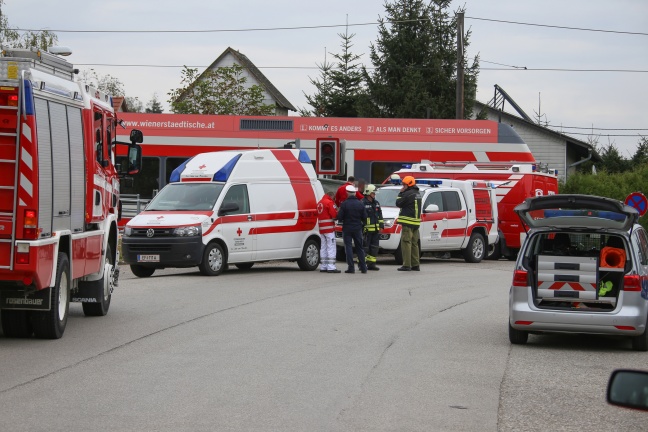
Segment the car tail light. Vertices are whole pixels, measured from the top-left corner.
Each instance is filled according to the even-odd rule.
[[[526,287],[528,286],[527,282],[528,278],[528,272],[524,270],[515,270],[514,273],[512,285],[516,287]]]
[[[9,105],[7,106],[17,107],[18,105],[18,95],[9,95],[7,104]]]
[[[37,239],[37,214],[35,210],[25,210],[24,215],[24,222],[23,233],[25,238],[30,239]]]
[[[623,286],[624,291],[641,291],[641,279],[639,275],[625,275],[624,278],[624,288]]]

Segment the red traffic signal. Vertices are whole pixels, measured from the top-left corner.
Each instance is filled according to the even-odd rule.
[[[316,170],[317,174],[328,174],[337,175],[341,173],[342,167],[342,158],[340,142],[338,138],[320,138],[316,140]]]

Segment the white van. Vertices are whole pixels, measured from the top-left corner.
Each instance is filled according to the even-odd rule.
[[[145,210],[129,221],[125,228],[122,243],[122,257],[137,277],[148,277],[160,268],[197,266],[204,275],[219,275],[231,263],[242,269],[251,268],[254,262],[273,260],[296,260],[301,270],[315,270],[319,263],[320,238],[317,223],[317,203],[324,193],[308,155],[302,150],[269,149],[245,151],[224,151],[198,154],[173,171],[169,184],[158,193]]]

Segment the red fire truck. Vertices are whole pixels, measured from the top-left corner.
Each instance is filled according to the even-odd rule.
[[[488,259],[497,259],[502,255],[512,259],[516,256],[525,234],[524,228],[519,218],[513,209],[528,197],[558,194],[558,187],[557,172],[547,167],[541,168],[534,163],[433,163],[428,160],[420,163],[407,165],[393,174],[402,178],[409,175],[419,179],[438,179],[479,180],[489,182],[495,190],[498,204],[498,224],[499,242],[489,250]],[[384,182],[388,184],[392,178],[387,178]]]
[[[74,81],[75,71],[71,64],[52,52],[37,50],[5,49],[0,58],[0,193],[0,318],[4,337],[18,337],[61,338],[66,326],[70,301],[81,302],[85,315],[102,316],[107,313],[113,290],[118,281],[117,220],[119,216],[120,177],[137,174],[142,164],[141,150],[142,134],[139,130],[131,131],[131,144],[115,141],[117,121],[110,96],[89,86]],[[116,143],[128,146],[126,161],[119,166],[115,165]]]

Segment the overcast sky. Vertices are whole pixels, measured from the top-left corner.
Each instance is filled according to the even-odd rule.
[[[303,93],[315,93],[308,77],[319,78],[318,65],[324,60],[326,52],[340,53],[340,34],[348,16],[349,32],[355,34],[353,53],[364,54],[361,60],[369,67],[368,46],[377,39],[377,18],[386,16],[382,0],[329,0],[320,2],[291,0],[183,1],[157,0],[86,0],[80,1],[6,0],[2,9],[11,26],[24,29],[75,30],[238,30],[203,33],[117,33],[57,32],[59,44],[71,47],[75,53],[68,58],[82,70],[93,68],[101,74],[111,74],[124,83],[127,96],[135,96],[146,103],[155,92],[165,104],[170,90],[179,87],[182,65],[198,67],[202,71],[229,46],[246,55],[296,107],[308,107]],[[602,145],[613,141],[626,158],[634,154],[640,134],[648,137],[648,0],[467,0],[454,2],[452,10],[465,4],[466,27],[472,31],[467,56],[480,55],[482,70],[479,75],[478,100],[486,103],[493,97],[494,85],[498,84],[533,118],[539,111],[550,124],[565,127],[564,132],[590,133],[592,126]],[[255,31],[249,29],[299,27],[319,28]],[[175,68],[129,67],[124,65],[180,66]],[[608,32],[560,29],[553,26],[612,31]],[[573,70],[633,70],[629,72],[574,71]],[[537,26],[497,22],[492,20],[543,25]],[[567,69],[572,71],[539,71],[530,69]],[[573,135],[585,141],[588,135]]]

